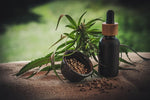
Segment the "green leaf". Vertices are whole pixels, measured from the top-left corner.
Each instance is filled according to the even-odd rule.
[[[77,28],[77,24],[76,23],[71,16],[67,15],[65,15],[66,17],[70,22],[73,26]]]
[[[81,34],[78,34],[76,44],[77,42],[76,51],[79,47],[80,49],[81,43]]]
[[[103,32],[99,31],[88,31],[87,33],[92,36],[96,37],[100,37],[100,34]]]
[[[122,56],[122,52],[126,52],[125,53],[128,59],[132,62],[132,61],[129,56],[128,53],[128,49],[126,47],[122,46],[120,46],[120,48],[121,56]],[[123,57],[121,57],[121,58],[122,58]]]
[[[63,53],[70,48],[76,43],[75,42],[68,44],[63,50],[55,52],[59,54],[62,53]]]
[[[98,61],[98,60],[95,55],[93,51],[92,54],[91,52],[92,56],[97,63]]]
[[[93,31],[96,32],[94,31],[99,31],[99,29],[90,29],[85,32],[89,32],[89,33]]]
[[[70,35],[71,36],[75,39],[75,37],[74,33],[78,31],[75,30],[71,32]]]
[[[57,30],[59,24],[61,19],[62,19],[63,16],[67,16],[66,17],[73,26],[67,25],[67,27],[68,27],[72,28],[70,27],[74,28],[73,27],[77,28],[76,22],[75,22],[71,16],[67,15],[60,15],[60,16],[57,22],[56,29]]]
[[[49,65],[48,67],[48,71],[44,74],[47,75],[49,73],[51,68],[50,67]]]
[[[98,37],[99,38],[94,38],[94,37],[90,40],[93,45],[96,49],[98,49],[98,45],[100,38]]]
[[[90,29],[95,23],[95,22],[87,25],[85,25],[86,29]]]
[[[77,31],[73,31],[69,34],[70,33],[63,33],[63,34],[72,39],[75,39],[75,35],[73,34]]]
[[[85,47],[85,49],[88,49],[89,45],[88,42]]]
[[[135,66],[135,65],[125,60],[126,59],[119,58],[120,61],[124,63],[128,63],[127,64]]]
[[[63,81],[58,74],[56,70],[55,66],[52,66],[54,72],[57,77],[63,82]]]
[[[87,12],[86,10],[81,16],[79,19],[78,23],[78,27],[81,23],[81,21],[83,17]]]
[[[120,44],[120,47],[124,47],[132,51],[138,55],[138,56],[144,60],[150,60],[150,58],[146,58],[137,53],[137,51],[126,45],[122,44]]]
[[[51,57],[51,65],[54,72],[57,77],[62,81],[63,81],[58,74],[55,67],[55,52],[54,52]],[[50,68],[49,66],[48,72],[45,74],[49,73],[50,69]]]
[[[56,50],[57,51],[62,48],[63,48],[69,44],[75,42],[72,40],[70,40],[58,46]]]
[[[98,21],[103,21],[101,22],[105,21],[100,18],[96,18],[94,19],[93,19],[88,22],[87,22],[86,26],[88,26],[92,23]]]
[[[77,50],[72,50],[74,51],[68,54],[64,54],[64,56],[69,56],[75,53]]]
[[[93,70],[93,73],[102,78],[103,76],[98,73],[99,72],[94,69]]]
[[[85,23],[85,19],[84,18],[83,23]]]
[[[69,38],[74,39],[74,37],[73,37],[68,33],[62,33],[65,35]]]
[[[45,64],[49,63],[50,58],[49,60],[49,58],[50,54],[53,54],[51,53],[49,54],[46,56],[41,58],[35,59],[37,60],[31,61],[31,62],[27,64],[23,67],[22,66],[21,70],[15,75],[18,76],[30,70],[30,69],[34,69],[33,68],[41,66]]]
[[[55,64],[55,52],[53,52],[50,58],[51,67],[52,66],[56,65]],[[50,66],[46,74],[44,75],[47,75],[50,71]]]
[[[99,65],[97,64],[92,67],[94,68],[98,66]]]
[[[51,48],[61,41],[65,38],[67,37],[65,36],[63,36],[61,35],[60,39],[50,46],[49,49]]]
[[[128,68],[120,67],[119,65],[119,70],[132,70],[139,71],[133,68]]]
[[[50,67],[50,72],[52,70],[52,66],[49,66],[45,67],[39,71],[48,71]],[[55,64],[54,67],[55,65],[55,69],[60,69],[61,68],[60,64]]]
[[[50,58],[53,52],[50,53],[45,56],[45,58]]]
[[[61,19],[64,15],[60,15],[60,16],[57,22],[56,29],[54,30],[57,30],[59,24]]]
[[[56,55],[55,57],[55,61],[62,61],[63,57],[63,55]]]
[[[26,78],[27,79],[28,79],[34,76],[37,72],[33,72],[31,75]]]
[[[66,27],[73,29],[77,29],[72,25],[66,25],[65,27]]]
[[[93,73],[97,75],[98,77],[99,75],[98,70],[97,72],[94,68],[93,70]]]
[[[93,29],[86,31],[86,32],[90,34],[94,33],[99,34],[97,33],[101,34],[102,32],[98,29]]]
[[[53,66],[48,66],[46,67],[45,67],[39,71],[39,72],[43,71],[49,71],[53,70],[52,67]],[[28,79],[32,77],[36,74],[38,73],[38,71],[34,72],[29,76],[25,79]],[[55,69],[60,69],[61,68],[60,64],[55,64],[54,67],[55,65]]]

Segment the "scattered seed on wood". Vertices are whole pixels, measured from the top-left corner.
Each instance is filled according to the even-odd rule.
[[[81,91],[85,92],[86,90],[86,89],[82,87],[80,90]]]
[[[83,87],[83,84],[78,84],[77,87]]]
[[[107,79],[102,80],[104,79],[95,79],[91,81],[86,81],[86,82],[81,84],[81,83],[77,86],[80,87],[80,91],[86,91],[91,90],[89,91],[94,90],[99,90],[101,94],[102,93],[110,93],[107,91],[106,90],[114,89],[118,87],[119,86],[114,85],[111,81],[107,81],[109,80]]]
[[[89,89],[90,90],[92,90],[91,86]]]
[[[97,87],[100,88],[101,88],[101,84],[97,84]]]

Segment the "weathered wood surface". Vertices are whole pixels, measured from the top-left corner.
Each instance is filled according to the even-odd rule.
[[[135,64],[136,66],[137,67],[121,63],[120,66],[128,68],[133,68],[137,70],[120,70],[118,76],[113,78],[110,78],[106,81],[111,81],[114,86],[115,84],[116,88],[112,89],[108,89],[106,93],[102,93],[97,89],[88,90],[84,91],[80,91],[80,87],[76,85],[80,83],[71,83],[65,79],[64,83],[59,80],[55,75],[53,72],[49,73],[48,76],[44,76],[45,72],[41,72],[32,78],[30,79],[24,79],[24,76],[26,76],[30,74],[31,73],[27,73],[27,74],[22,77],[17,77],[13,75],[18,72],[24,65],[28,63],[29,62],[21,62],[1,63],[0,66],[0,96],[1,100],[38,100],[65,99],[73,99],[77,100],[81,99],[90,100],[125,100],[129,99],[136,100],[149,100],[150,94],[150,61],[144,61],[133,53],[129,53],[131,59],[136,62]],[[140,53],[142,56],[150,58],[150,53]],[[90,77],[86,80],[91,80],[95,78],[90,78]],[[103,80],[106,78],[100,78],[99,79]],[[122,56],[126,59],[125,55]],[[95,63],[94,60],[93,63]]]

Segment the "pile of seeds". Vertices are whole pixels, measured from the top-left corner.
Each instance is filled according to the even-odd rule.
[[[119,87],[111,82],[110,83],[108,79],[93,79],[95,80],[85,82],[83,83],[78,84],[77,87],[81,88],[80,89],[80,91],[84,92],[85,91],[98,90],[102,93],[108,93],[107,89],[108,90],[110,90]]]
[[[74,58],[69,58],[71,59],[66,59],[66,60],[68,64],[72,69],[73,70],[80,74],[86,74],[88,71],[85,65],[78,61]]]

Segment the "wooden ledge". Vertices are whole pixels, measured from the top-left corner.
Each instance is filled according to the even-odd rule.
[[[108,81],[112,81],[112,85],[116,85],[117,87],[113,89],[108,89],[106,93],[102,93],[97,89],[82,91],[80,91],[80,87],[76,87],[78,86],[76,85],[81,83],[70,83],[70,82],[66,80],[63,82],[58,79],[53,72],[50,72],[47,76],[43,76],[45,72],[41,72],[37,74],[37,75],[30,79],[24,79],[23,77],[32,73],[30,72],[27,73],[22,77],[17,77],[13,75],[18,72],[23,66],[29,62],[29,61],[2,63],[0,65],[0,97],[5,99],[6,100],[11,100],[9,99],[16,100],[42,100],[61,99],[59,100],[65,99],[69,99],[84,100],[82,99],[89,100],[120,100],[120,98],[125,100],[129,99],[136,100],[143,100],[150,97],[150,61],[144,61],[135,54],[133,53],[129,53],[130,58],[135,62],[136,67],[134,66],[129,65],[121,63],[120,66],[127,68],[132,68],[136,70],[120,70],[118,76],[113,78],[108,78]],[[140,53],[142,56],[150,58],[150,53]],[[93,80],[89,76],[86,80]],[[123,55],[123,58],[127,59],[125,55]],[[59,75],[62,76],[59,69]],[[103,80],[106,78],[100,78],[99,79]],[[95,63],[93,60],[91,62]]]

